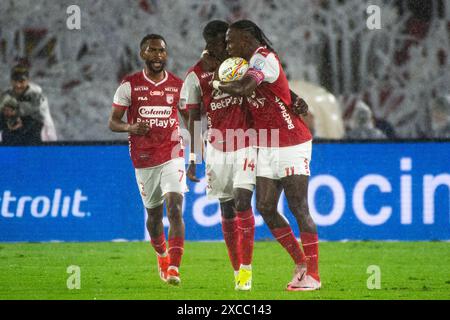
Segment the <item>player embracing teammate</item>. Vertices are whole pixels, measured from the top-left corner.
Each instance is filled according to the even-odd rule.
[[[222,220],[222,229],[229,256],[234,272],[236,290],[250,290],[252,281],[252,270],[251,265],[253,252],[255,225],[255,221],[251,203],[252,196],[255,185],[256,171],[256,150],[250,143],[251,138],[245,135],[250,126],[248,109],[242,108],[244,98],[232,96],[214,89],[210,86],[214,77],[214,72],[227,57],[225,35],[229,25],[225,22],[216,20],[208,23],[203,30],[203,36],[206,43],[206,47],[200,60],[188,70],[183,86],[183,90],[189,112],[189,126],[191,137],[191,147],[190,164],[186,175],[193,181],[199,181],[196,177],[195,141],[197,141],[195,126],[199,124],[202,114],[206,114],[207,122],[206,172],[207,180],[207,194],[209,198],[218,199],[220,203]]]
[[[159,35],[147,35],[140,43],[140,54],[145,63],[145,69],[124,79],[116,92],[109,124],[112,131],[129,133],[130,152],[143,202],[148,214],[147,229],[158,258],[158,269],[162,280],[172,284],[180,284],[179,268],[184,246],[184,224],[182,216],[183,193],[186,189],[184,163],[177,108],[190,110],[188,126],[191,136],[191,153],[187,176],[193,181],[199,181],[196,176],[195,136],[202,114],[206,115],[208,131],[206,154],[207,195],[220,201],[223,234],[234,273],[236,290],[250,290],[252,283],[252,263],[255,223],[251,200],[256,183],[257,207],[276,240],[286,249],[295,263],[294,276],[287,286],[289,291],[304,291],[321,289],[318,265],[318,238],[316,226],[310,215],[307,200],[309,169],[312,147],[312,135],[298,114],[302,112],[304,103],[289,90],[288,82],[278,57],[260,28],[250,20],[242,20],[229,25],[225,22],[216,20],[209,22],[202,33],[207,45],[201,58],[188,72],[182,88],[182,81],[164,69],[167,57],[166,41]],[[228,56],[246,58],[250,67],[242,79],[230,82],[215,81],[215,71]],[[289,224],[277,210],[278,200],[283,190],[299,227],[303,252]],[[162,220],[164,202],[170,224],[167,249]],[[178,105],[181,92],[185,104]],[[121,121],[126,111],[127,122]]]
[[[241,20],[230,25],[226,35],[227,50],[230,56],[243,58],[249,61],[249,69],[242,79],[230,82],[213,81],[213,87],[232,96],[247,97],[247,107],[250,111],[253,121],[253,127],[258,133],[258,151],[256,188],[257,208],[276,239],[289,253],[295,264],[294,276],[287,286],[288,291],[304,291],[320,289],[321,285],[318,267],[318,238],[316,226],[310,215],[307,201],[308,179],[310,172],[309,166],[312,148],[312,137],[307,127],[299,117],[293,116],[288,109],[292,102],[287,79],[278,57],[261,29],[254,23],[248,20]],[[288,223],[277,210],[278,201],[282,190],[284,190],[288,205],[294,215],[299,227],[303,252]]]

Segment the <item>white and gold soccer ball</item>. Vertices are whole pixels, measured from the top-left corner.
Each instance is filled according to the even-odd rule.
[[[240,57],[231,57],[222,62],[219,68],[218,74],[221,81],[226,82],[238,80],[242,78],[248,70],[249,66],[248,62],[244,59]]]

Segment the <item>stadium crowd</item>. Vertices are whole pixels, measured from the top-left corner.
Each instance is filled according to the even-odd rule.
[[[42,92],[42,88],[37,84],[30,81],[28,68],[24,65],[17,65],[12,67],[10,75],[11,87],[0,95],[0,140],[3,145],[35,145],[47,141],[57,141],[57,136],[54,123],[46,96]]]
[[[307,121],[316,138],[333,139],[449,138],[448,99],[448,71],[450,46],[448,38],[450,31],[449,4],[441,0],[426,1],[382,1],[382,29],[368,33],[363,15],[368,3],[353,0],[341,1],[298,1],[294,7],[290,0],[243,1],[239,0],[213,1],[173,2],[172,10],[167,10],[168,3],[154,0],[129,1],[129,15],[121,15],[117,23],[115,18],[123,5],[100,1],[96,3],[97,10],[84,10],[80,32],[55,28],[62,18],[53,12],[65,12],[64,4],[59,4],[49,11],[44,9],[52,1],[40,0],[30,5],[25,1],[6,1],[0,17],[1,21],[10,21],[2,26],[4,31],[0,40],[1,71],[0,88],[4,100],[12,79],[8,75],[11,68],[22,61],[29,67],[27,78],[31,76],[39,85],[31,81],[24,97],[42,96],[41,117],[32,116],[34,127],[42,123],[41,141],[56,141],[56,132],[59,140],[105,140],[118,139],[103,128],[92,125],[105,117],[111,91],[124,75],[137,69],[138,63],[133,47],[140,30],[161,31],[173,44],[171,68],[182,79],[188,67],[195,59],[202,42],[197,32],[210,20],[216,18],[231,22],[245,17],[260,22],[271,36],[277,50],[283,58],[289,82],[303,81],[296,91],[311,105]],[[18,134],[12,121],[2,120],[0,132]],[[19,100],[16,109],[25,118],[30,111]],[[369,121],[365,123],[358,121],[364,113],[363,108]],[[331,95],[327,103],[322,99],[327,93]],[[103,49],[112,53],[107,57],[102,54]],[[113,75],[105,79],[104,74],[112,71]],[[191,43],[191,50],[186,50],[186,43]],[[345,30],[344,25],[350,25],[350,30]],[[303,16],[301,22],[295,17]],[[286,35],[287,28],[293,30]]]

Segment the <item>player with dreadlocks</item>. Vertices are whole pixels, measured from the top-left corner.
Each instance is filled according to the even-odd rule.
[[[285,248],[295,262],[294,278],[287,284],[287,290],[296,291],[318,290],[321,286],[318,268],[318,238],[316,225],[310,215],[307,200],[309,169],[312,147],[312,135],[303,121],[291,113],[290,106],[292,100],[287,79],[278,57],[271,46],[270,42],[261,29],[250,20],[242,20],[231,24],[226,34],[227,50],[230,56],[241,57],[249,61],[249,69],[242,79],[230,82],[213,81],[214,88],[232,95],[247,97],[248,106],[253,119],[253,126],[258,133],[258,151],[256,189],[257,208],[277,241]],[[289,224],[277,210],[278,201],[282,190],[284,190],[289,206],[299,226],[303,252]]]
[[[207,181],[207,198],[218,199],[220,203],[223,235],[231,263],[234,270],[235,290],[251,290],[251,269],[254,241],[255,220],[251,203],[256,177],[255,165],[256,161],[256,150],[245,137],[244,132],[250,128],[248,111],[242,108],[243,97],[233,97],[213,89],[210,84],[214,76],[214,72],[227,57],[225,38],[228,27],[228,23],[218,20],[212,20],[206,25],[203,31],[203,35],[206,45],[201,58],[187,73],[182,90],[189,113],[189,129],[191,137],[195,135],[195,124],[199,122],[203,112],[207,119],[208,134],[205,160]],[[191,138],[191,153],[187,176],[191,181],[198,182],[196,175],[195,146],[195,138]]]

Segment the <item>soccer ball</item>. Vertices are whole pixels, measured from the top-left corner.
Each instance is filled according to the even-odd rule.
[[[248,63],[245,59],[238,57],[231,57],[222,62],[219,68],[218,74],[221,81],[226,82],[238,80],[242,78],[247,71],[249,67]]]

